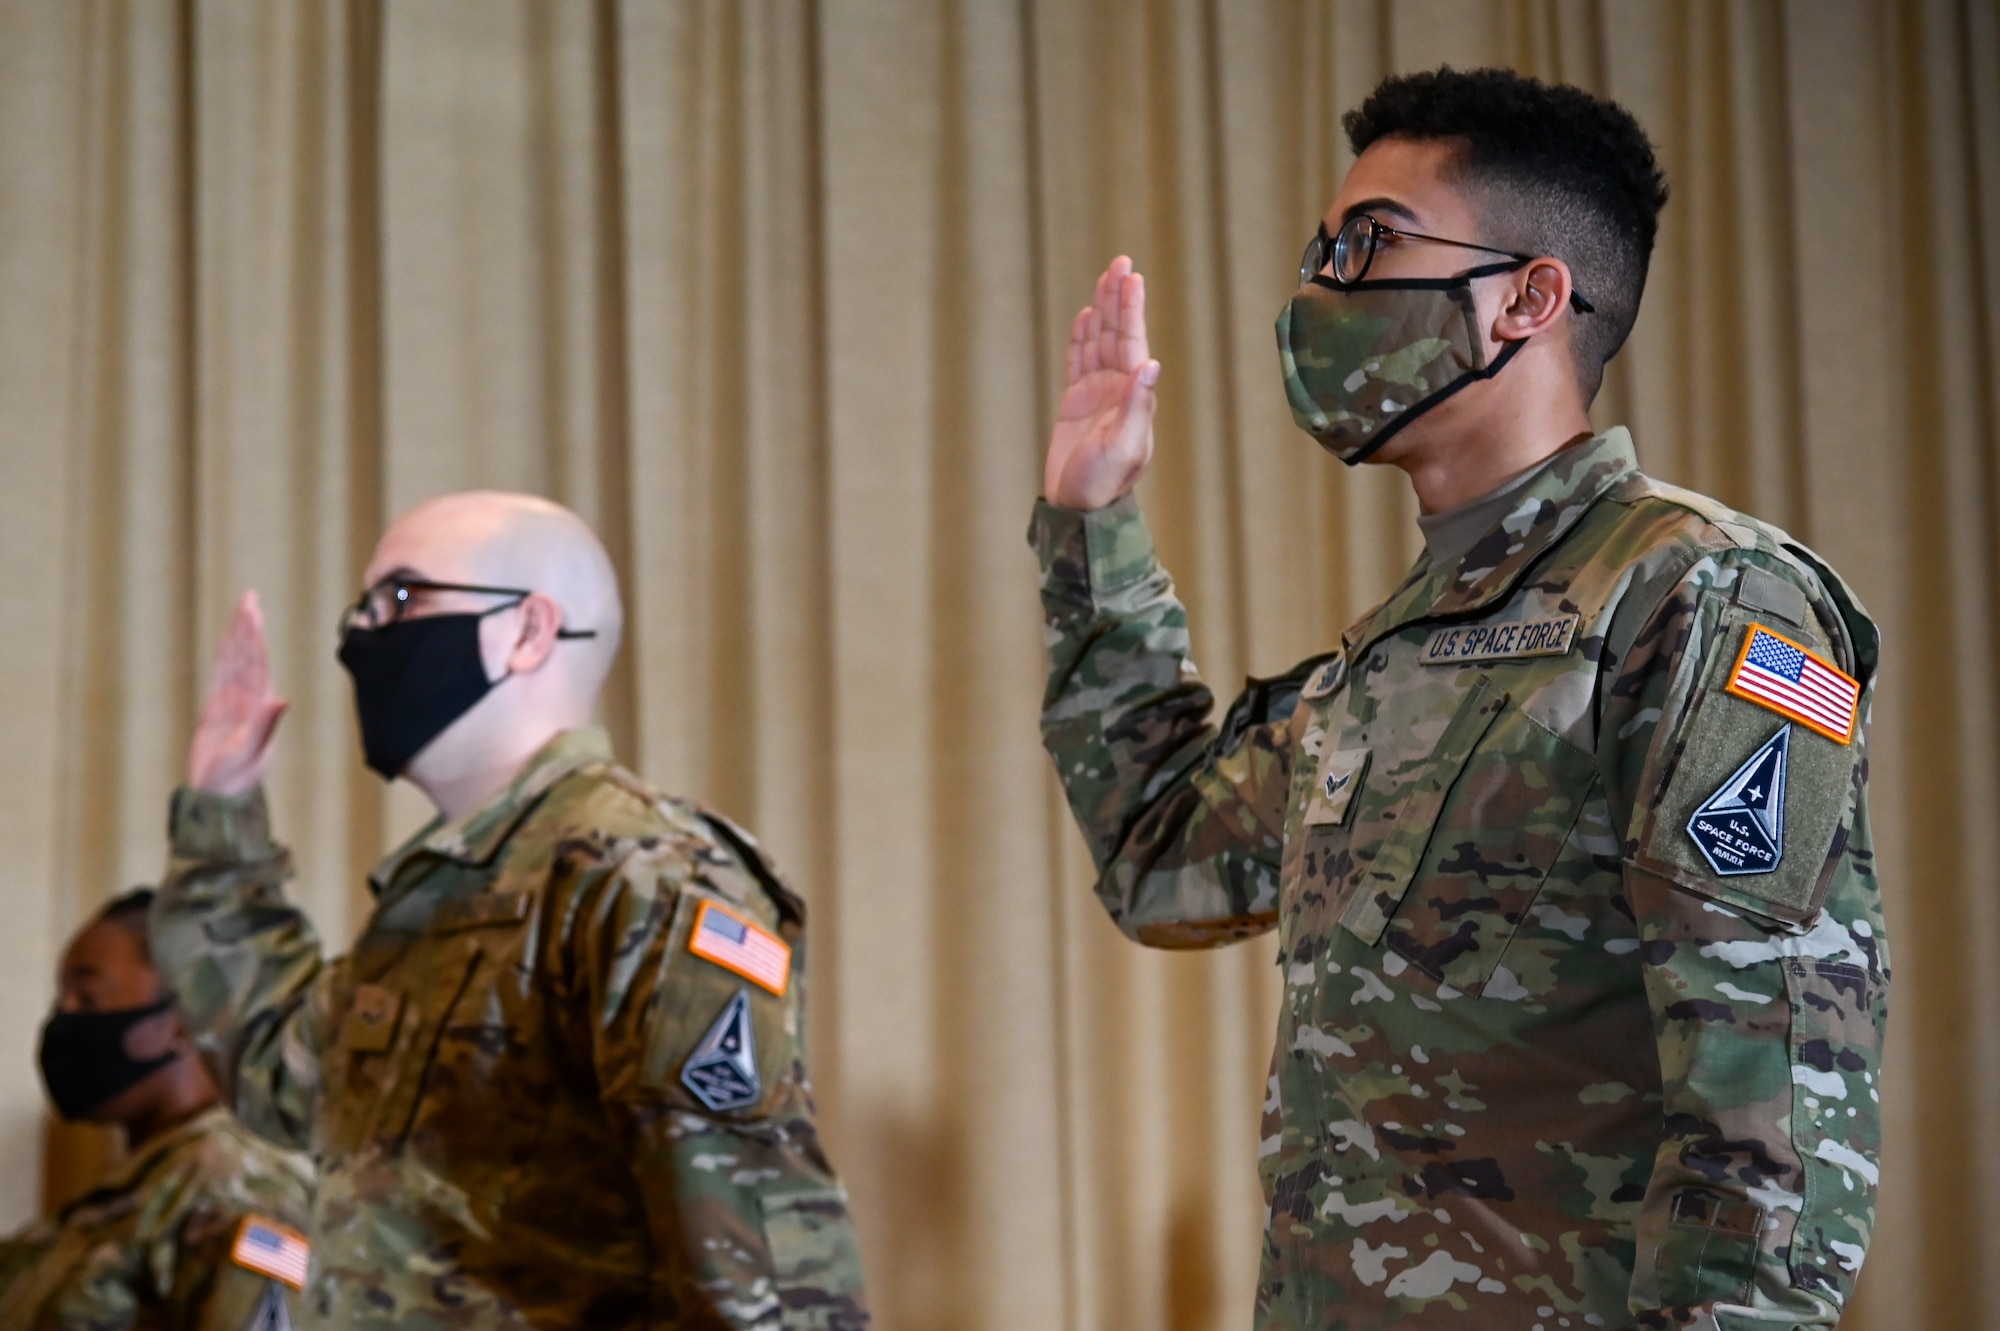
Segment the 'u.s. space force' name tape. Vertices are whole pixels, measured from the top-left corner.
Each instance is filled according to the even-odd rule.
[[[1581,616],[1570,613],[1547,617],[1442,628],[1435,630],[1425,643],[1419,658],[1421,665],[1455,665],[1467,662],[1563,655],[1570,651]]]

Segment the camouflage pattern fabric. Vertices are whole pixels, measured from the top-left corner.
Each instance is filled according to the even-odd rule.
[[[1833,571],[1780,531],[1639,474],[1625,431],[1570,448],[1524,488],[1504,519],[1459,560],[1434,568],[1425,560],[1330,653],[1277,680],[1254,682],[1219,722],[1190,660],[1185,617],[1132,500],[1089,515],[1040,506],[1035,517],[1050,663],[1043,736],[1101,872],[1096,890],[1121,929],[1154,946],[1207,947],[1277,928],[1284,987],[1259,1157],[1268,1214],[1256,1324],[1271,1331],[1381,1328],[1732,1328],[1834,1324],[1853,1287],[1873,1226],[1888,961],[1868,825],[1864,728],[1879,646],[1875,628]],[[1860,679],[1860,720],[1845,746],[1722,687],[1759,624]],[[1782,856],[1763,874],[1714,873],[1687,828],[1772,743],[1789,748],[1780,797]]]
[[[1300,287],[1278,316],[1276,330],[1282,379],[1295,422],[1343,462],[1355,463],[1387,441],[1422,400],[1464,379],[1483,377],[1497,370],[1518,344],[1512,344],[1488,367],[1469,281],[1462,278],[1381,280],[1343,289],[1322,276]]]
[[[303,1230],[310,1216],[311,1176],[309,1163],[248,1133],[225,1109],[214,1108],[146,1143],[107,1180],[48,1219],[0,1243],[0,1327],[12,1331],[262,1331],[268,1302],[276,1299],[289,1319],[297,1307],[292,1289],[231,1260],[232,1247],[245,1218],[260,1217]]]
[[[248,1123],[276,1139],[308,1149],[320,1161],[316,1278],[305,1299],[307,1323],[358,1331],[527,1328],[741,1328],[849,1331],[868,1322],[845,1194],[818,1141],[804,1060],[804,910],[744,835],[720,819],[659,795],[610,761],[607,739],[594,728],[558,737],[492,805],[456,826],[429,826],[374,871],[375,910],[351,955],[326,963],[308,921],[278,894],[289,860],[269,838],[262,794],[232,801],[181,790],[172,814],[174,861],[152,915],[153,953]],[[689,950],[695,919],[707,902],[733,912],[792,948],[781,995]],[[739,995],[748,995],[750,1101],[725,1111],[710,1110],[681,1080],[689,1057]]]

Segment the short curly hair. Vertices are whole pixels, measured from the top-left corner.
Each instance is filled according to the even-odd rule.
[[[1449,142],[1457,145],[1456,176],[1470,187],[1489,234],[1481,240],[1509,250],[1559,258],[1569,266],[1576,288],[1596,309],[1575,319],[1572,346],[1586,403],[1596,397],[1605,365],[1623,345],[1636,320],[1658,224],[1670,192],[1649,138],[1626,108],[1570,85],[1550,85],[1506,69],[1440,69],[1389,78],[1341,122],[1356,156],[1383,138]]]
[[[151,887],[140,886],[131,889],[109,901],[98,914],[96,921],[109,922],[120,926],[134,933],[150,963],[149,912],[156,893]]]

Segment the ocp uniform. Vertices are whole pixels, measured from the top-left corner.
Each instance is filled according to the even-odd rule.
[[[324,964],[303,918],[274,894],[290,867],[268,839],[262,805],[181,793],[175,810],[176,867],[154,908],[154,946],[201,1038],[230,1070],[241,1109],[262,1132],[309,1145],[323,1166],[316,1213],[321,1260],[306,1312],[323,1324],[344,1328],[627,1326],[861,1328],[867,1316],[844,1191],[818,1144],[803,1059],[803,908],[736,828],[656,793],[611,763],[603,733],[585,729],[555,739],[505,792],[461,825],[427,827],[371,875],[378,906],[351,955]],[[739,941],[703,941],[711,914]]]
[[[287,1331],[311,1262],[310,1242],[301,1231],[308,1224],[312,1182],[309,1162],[250,1135],[224,1108],[212,1108],[144,1143],[105,1179],[64,1206],[58,1215],[0,1242],[0,1327],[10,1331]]]
[[[1627,436],[1617,430],[1557,456],[1497,527],[1456,562],[1420,565],[1391,597],[1343,635],[1341,652],[1249,689],[1174,783],[1120,774],[1146,812],[1112,817],[1121,739],[1091,741],[1052,677],[1050,747],[1101,858],[1100,894],[1135,936],[1181,945],[1223,941],[1276,922],[1285,985],[1259,1164],[1270,1209],[1258,1321],[1264,1328],[1622,1325],[1712,1325],[1675,1308],[1749,1306],[1831,1324],[1872,1228],[1879,1052],[1887,969],[1870,860],[1859,722],[1847,744],[1726,688],[1749,634],[1774,630],[1866,683],[1875,665],[1875,630],[1831,571],[1780,532],[1638,474]],[[1720,873],[1689,826],[1749,760],[1783,747],[1782,856],[1763,874]],[[1128,699],[1102,729],[1144,736],[1152,763],[1200,738],[1188,720],[1148,727],[1145,679],[1170,679],[1165,662],[1094,665],[1082,644],[1061,668],[1092,696]],[[1130,583],[1140,538],[1107,528],[1137,517],[1038,517],[1046,567],[1061,571],[1064,539],[1119,553]],[[1171,592],[1098,594],[1097,628],[1051,624],[1080,639],[1121,615],[1171,630]],[[1076,520],[1102,524],[1076,538],[1048,526]]]

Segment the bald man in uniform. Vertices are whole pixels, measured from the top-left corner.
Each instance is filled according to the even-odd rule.
[[[531,1328],[862,1328],[868,1321],[845,1193],[819,1145],[803,1056],[804,909],[743,831],[695,805],[663,796],[615,764],[592,715],[622,633],[616,576],[598,540],[572,512],[533,496],[480,492],[443,496],[404,515],[383,536],[342,626],[340,658],[352,677],[365,760],[383,778],[407,778],[434,803],[438,816],[369,875],[376,906],[350,956],[326,961],[309,921],[280,895],[290,861],[269,834],[261,783],[284,704],[272,691],[258,601],[246,593],[223,638],[171,821],[173,865],[152,913],[154,955],[241,1117],[265,1136],[312,1151],[322,1167],[307,1322],[362,1331]]]

